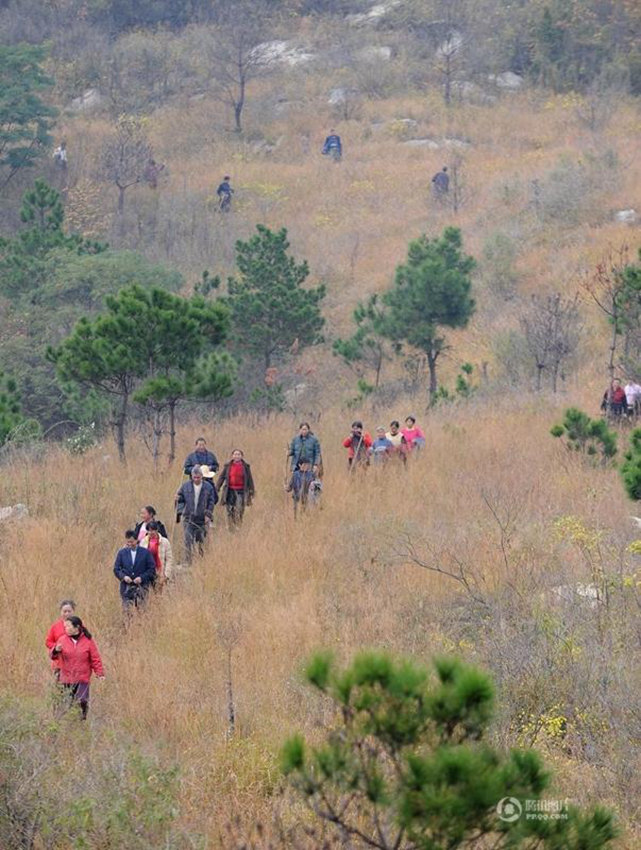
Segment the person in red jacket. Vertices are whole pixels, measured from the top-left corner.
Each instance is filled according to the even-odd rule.
[[[52,625],[47,633],[45,640],[45,644],[50,654],[57,642],[65,633],[65,621],[71,616],[75,614],[76,607],[74,601],[70,599],[61,600],[60,607],[60,618]],[[59,681],[60,671],[60,663],[59,659],[52,659],[51,664],[55,679]]]
[[[352,423],[350,435],[342,442],[343,447],[348,448],[348,462],[350,469],[360,466],[366,466],[369,462],[369,450],[372,445],[372,439],[369,433],[363,431],[363,424],[359,419]]]
[[[245,508],[250,506],[255,495],[255,488],[250,465],[245,461],[243,452],[239,449],[235,449],[232,453],[231,458],[224,466],[216,484],[221,494],[221,503],[226,506],[229,529],[233,531],[241,525]]]
[[[64,621],[65,634],[60,637],[50,653],[53,660],[58,659],[60,663],[60,682],[68,705],[79,703],[83,719],[87,717],[91,674],[95,673],[98,678],[104,678],[104,670],[98,649],[92,637],[79,617],[72,615]]]

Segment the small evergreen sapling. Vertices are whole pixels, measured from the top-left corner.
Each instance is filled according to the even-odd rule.
[[[617,453],[617,434],[610,430],[604,420],[593,420],[588,415],[576,408],[570,408],[566,410],[563,423],[555,425],[550,431],[551,435],[557,438],[566,437],[565,445],[569,450],[594,458],[599,458],[602,464],[607,464]]]
[[[313,814],[335,829],[347,847],[386,850],[453,850],[464,847],[557,850],[600,850],[609,846],[616,834],[612,814],[600,807],[586,814],[569,807],[558,820],[526,818],[524,800],[538,802],[551,781],[535,750],[503,752],[494,749],[484,740],[492,714],[494,691],[487,675],[454,659],[435,660],[435,675],[409,660],[395,661],[384,653],[368,652],[358,655],[346,670],[338,670],[329,654],[316,654],[305,671],[308,682],[333,701],[336,711],[322,743],[310,747],[299,734],[287,741],[282,752],[282,768],[295,792],[299,793]],[[507,817],[506,798],[518,814]]]

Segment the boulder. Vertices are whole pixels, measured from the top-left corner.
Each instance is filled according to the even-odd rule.
[[[0,508],[0,521],[21,519],[29,515],[29,511],[26,505],[20,503],[13,506],[9,506]]]
[[[295,45],[290,41],[276,40],[257,45],[251,52],[253,57],[262,64],[268,66],[279,64],[284,64],[292,67],[297,65],[306,63],[314,59],[315,55],[306,51],[302,48]]]
[[[363,61],[372,61],[370,62],[381,61],[385,62],[391,60],[392,56],[392,48],[388,46],[383,46],[371,45],[363,48],[357,52],[357,58]]]
[[[629,224],[633,224],[637,221],[638,217],[637,213],[634,209],[630,208],[630,209],[621,210],[616,212],[614,218],[618,223]]]
[[[71,110],[80,112],[85,111],[90,111],[97,108],[102,105],[104,99],[97,88],[91,88],[87,90],[80,96],[72,100],[70,106]]]
[[[354,89],[338,87],[329,91],[327,103],[331,106],[340,106],[344,104],[349,100],[358,96],[359,92]]]
[[[570,604],[581,602],[595,609],[598,605],[604,603],[598,588],[595,584],[588,584],[578,583],[574,585],[570,584],[557,586],[552,589],[552,593],[559,599],[565,603]]]
[[[403,142],[404,145],[412,147],[424,147],[435,150],[440,148],[442,146],[433,139],[427,138],[417,138],[415,139],[410,139]]]
[[[489,75],[488,79],[495,84],[497,88],[508,91],[515,91],[520,89],[524,83],[524,78],[520,75],[510,71],[506,71],[496,75]]]

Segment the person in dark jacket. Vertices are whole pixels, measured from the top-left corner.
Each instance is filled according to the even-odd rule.
[[[214,485],[203,479],[202,468],[196,464],[191,471],[191,479],[183,484],[177,492],[175,502],[178,522],[183,521],[184,537],[187,561],[191,563],[193,546],[198,544],[199,554],[203,555],[203,545],[213,518],[213,510],[218,500],[218,494]]]
[[[154,559],[149,550],[139,546],[135,530],[127,530],[125,534],[125,546],[117,552],[114,567],[114,575],[120,580],[120,594],[124,608],[128,613],[132,606],[137,607],[144,603],[148,592],[156,577],[156,567]]]
[[[309,461],[312,469],[318,468],[321,463],[321,447],[318,439],[311,430],[309,423],[303,421],[299,427],[299,434],[293,438],[290,444],[288,455],[291,459],[291,468],[292,472],[298,468],[303,460]]]
[[[449,190],[449,184],[450,180],[449,176],[447,166],[443,166],[442,170],[436,173],[432,178],[432,184],[435,195],[442,197],[443,196],[448,194]]]
[[[184,465],[184,474],[190,476],[194,466],[206,466],[215,473],[219,468],[219,464],[215,454],[207,449],[206,442],[204,437],[199,437],[196,441],[195,446],[195,450],[187,456]]]
[[[298,506],[304,512],[309,504],[314,505],[318,503],[322,486],[320,480],[312,469],[309,460],[302,459],[297,469],[293,471],[289,484],[286,487],[286,492],[291,492],[292,494],[294,509],[294,516],[296,517],[298,513]]]
[[[140,513],[141,521],[137,523],[134,530],[136,535],[136,539],[140,542],[146,537],[148,530],[148,526],[150,522],[156,522],[161,537],[168,538],[167,532],[163,523],[157,519],[155,509],[152,505],[147,505],[142,508]]]
[[[330,129],[330,133],[326,138],[322,150],[322,155],[328,155],[336,162],[340,161],[342,157],[342,143],[339,135],[335,131],[334,129]]]
[[[219,209],[223,212],[229,212],[231,208],[231,198],[234,191],[230,184],[230,176],[226,175],[223,180],[219,185],[217,189],[217,195],[219,199]]]
[[[235,449],[232,453],[230,460],[225,464],[217,482],[218,488],[221,492],[221,500],[227,510],[228,523],[230,530],[235,530],[242,522],[245,508],[250,506],[255,495],[254,483],[250,465],[245,461],[243,452],[239,449]]]

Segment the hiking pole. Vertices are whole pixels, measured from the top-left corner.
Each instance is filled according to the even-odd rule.
[[[361,432],[360,438],[353,456],[352,461],[350,465],[348,474],[351,475],[352,471],[356,465],[357,460],[363,440],[363,433]]]

